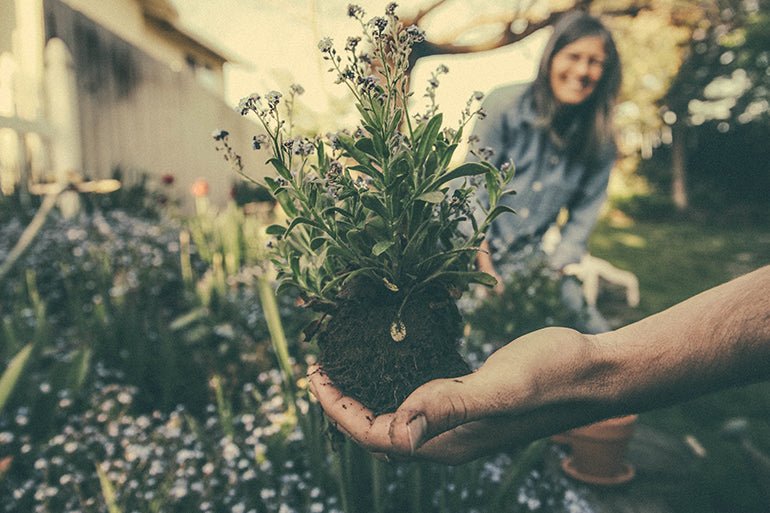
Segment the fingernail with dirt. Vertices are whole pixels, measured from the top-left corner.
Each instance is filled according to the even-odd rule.
[[[424,415],[419,415],[411,419],[407,424],[407,433],[409,440],[411,454],[414,454],[419,447],[422,444],[423,438],[427,430],[427,422]]]

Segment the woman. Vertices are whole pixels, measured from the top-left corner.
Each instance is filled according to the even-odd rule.
[[[562,208],[567,208],[569,218],[562,228],[560,243],[548,257],[551,267],[559,272],[568,264],[578,262],[587,251],[587,241],[605,199],[609,176],[616,155],[612,131],[612,112],[621,82],[621,70],[618,54],[611,34],[598,19],[580,11],[564,15],[556,26],[542,57],[537,77],[531,84],[505,86],[490,93],[483,105],[489,117],[476,123],[472,138],[477,140],[479,146],[493,150],[492,163],[500,166],[511,160],[517,172],[509,185],[517,194],[505,196],[502,201],[518,211],[516,216],[500,216],[493,222],[478,258],[479,268],[497,277],[500,284],[542,251],[543,235],[555,223]],[[564,278],[562,294],[566,306],[579,312],[585,305],[579,283],[573,278]],[[585,324],[577,327],[583,331],[596,334],[610,328],[596,309],[588,309]],[[485,194],[481,192],[479,201],[486,202]]]

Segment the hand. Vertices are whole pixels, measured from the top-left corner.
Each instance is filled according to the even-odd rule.
[[[549,376],[549,367],[579,369],[574,363],[586,349],[587,337],[567,328],[547,328],[522,337],[495,352],[476,372],[459,378],[433,380],[416,389],[394,413],[376,416],[358,401],[341,393],[318,366],[308,370],[311,389],[327,415],[341,431],[367,450],[396,457],[425,459],[448,464],[460,464],[508,446],[522,445],[538,438],[581,424],[585,407],[575,408],[572,416],[557,417],[545,404],[552,397],[557,400],[561,394],[557,391],[551,392],[543,388],[543,376]],[[557,385],[569,386],[568,380],[556,380]]]

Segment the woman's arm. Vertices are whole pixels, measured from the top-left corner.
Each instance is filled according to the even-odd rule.
[[[565,265],[578,262],[587,251],[588,240],[595,225],[606,199],[610,173],[614,164],[614,158],[608,157],[602,161],[601,165],[582,183],[579,191],[575,194],[573,202],[568,206],[569,217],[567,222],[561,231],[561,240],[550,258],[551,264],[555,269],[562,269]]]
[[[495,269],[492,261],[490,247],[487,240],[483,240],[480,245],[480,249],[476,255],[476,262],[478,270],[487,273],[494,277],[497,281],[493,289],[494,293],[501,294],[504,290],[504,285],[503,278],[499,275]]]
[[[475,373],[456,379],[433,380],[419,388],[408,397],[395,413],[374,417],[362,404],[341,394],[318,369],[311,376],[311,386],[328,416],[356,441],[372,451],[421,458],[453,464],[464,462],[508,445],[516,445],[608,417],[660,407],[723,388],[770,378],[770,265],[744,276],[709,290],[660,313],[613,332],[589,336],[564,328],[547,328],[524,336],[495,352]]]

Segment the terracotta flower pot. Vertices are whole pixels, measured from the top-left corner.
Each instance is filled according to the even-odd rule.
[[[568,444],[571,450],[570,455],[563,459],[561,466],[565,473],[576,479],[587,483],[599,485],[614,485],[629,482],[635,475],[635,468],[625,460],[625,456],[629,442],[633,434],[638,415],[630,415],[622,417],[610,419],[586,426],[574,429],[558,436],[559,442]]]

